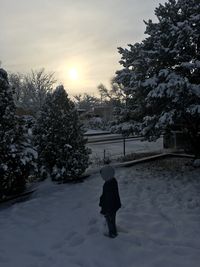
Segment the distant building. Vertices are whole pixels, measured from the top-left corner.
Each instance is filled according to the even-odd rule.
[[[101,105],[93,107],[93,111],[94,115],[100,117],[105,120],[107,121],[112,119],[113,113],[113,108],[112,106],[104,105],[99,106]]]

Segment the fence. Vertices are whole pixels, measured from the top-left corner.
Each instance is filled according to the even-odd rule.
[[[163,147],[163,143],[162,138],[157,140],[156,142],[149,142],[145,141],[143,142],[138,138],[131,138],[127,139],[123,138],[119,140],[114,140],[104,141],[100,142],[100,141],[96,142],[88,143],[88,147],[92,150],[92,153],[90,157],[91,163],[94,165],[100,165],[105,162],[112,161],[110,162],[121,160],[125,157],[136,157],[136,155],[143,153],[153,153],[162,151]]]

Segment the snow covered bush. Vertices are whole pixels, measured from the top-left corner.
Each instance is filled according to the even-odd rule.
[[[77,179],[85,170],[88,166],[89,154],[89,150],[85,147],[86,141],[83,135],[83,130],[79,120],[78,114],[73,103],[69,98],[63,86],[58,86],[54,92],[48,95],[45,103],[38,117],[34,131],[34,137],[38,152],[38,162],[41,175],[44,178],[50,175],[52,180],[61,181],[66,181],[70,179]]]
[[[28,137],[25,133],[24,123],[22,119],[21,119],[15,115],[15,107],[13,99],[13,91],[8,82],[6,70],[0,69],[0,199],[6,198],[7,196],[21,192],[25,189],[26,181],[31,171],[31,167],[34,165],[36,154],[29,141]]]
[[[105,130],[107,129],[107,124],[105,120],[100,117],[96,117],[98,116],[94,117],[93,117],[88,120],[88,124],[87,126],[89,129],[100,130],[98,129]]]
[[[164,4],[160,4],[155,10],[158,22],[154,23],[150,20],[145,22],[147,38],[140,43],[132,45],[125,49],[119,48],[119,52],[122,58],[120,62],[124,68],[116,73],[115,81],[120,84],[127,96],[127,102],[125,108],[118,112],[118,118],[119,128],[125,126],[127,132],[134,132],[143,135],[146,139],[153,140],[157,139],[161,133],[175,129],[181,129],[186,135],[186,139],[193,147],[195,153],[198,157],[200,153],[200,4],[199,0],[170,0]]]
[[[22,157],[21,161],[28,165],[29,173],[32,177],[37,178],[38,173],[38,169],[37,162],[38,154],[36,149],[33,144],[33,135],[32,130],[34,126],[35,122],[35,117],[25,115],[18,119],[19,124],[21,122],[22,127],[23,141],[21,145],[22,145],[23,150]]]

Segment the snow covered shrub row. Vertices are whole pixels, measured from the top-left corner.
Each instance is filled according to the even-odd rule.
[[[85,170],[88,166],[89,156],[89,151],[85,146],[86,141],[83,136],[83,131],[82,126],[79,121],[79,117],[74,105],[68,97],[66,92],[62,86],[57,87],[55,91],[47,96],[46,100],[36,121],[31,117],[20,117],[16,115],[16,109],[13,98],[13,89],[9,84],[6,71],[0,68],[0,199],[6,198],[10,195],[21,193],[26,188],[26,184],[30,175],[36,176],[43,178],[50,176],[53,180],[64,181],[71,179],[77,179]]]
[[[88,121],[85,121],[85,127],[89,129],[96,130],[108,130],[108,125],[109,123],[104,119],[100,117],[92,117],[86,120]]]

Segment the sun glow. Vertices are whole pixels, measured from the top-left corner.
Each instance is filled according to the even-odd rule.
[[[78,72],[76,68],[70,68],[68,72],[68,77],[69,75],[70,80],[75,81],[79,80],[78,79]]]
[[[77,94],[81,92],[87,88],[91,87],[89,83],[90,79],[88,77],[88,70],[90,67],[85,61],[80,58],[79,59],[73,58],[74,59],[69,59],[69,61],[64,61],[60,63],[60,73],[61,73],[60,77],[61,83],[63,83],[67,91],[71,94]]]

